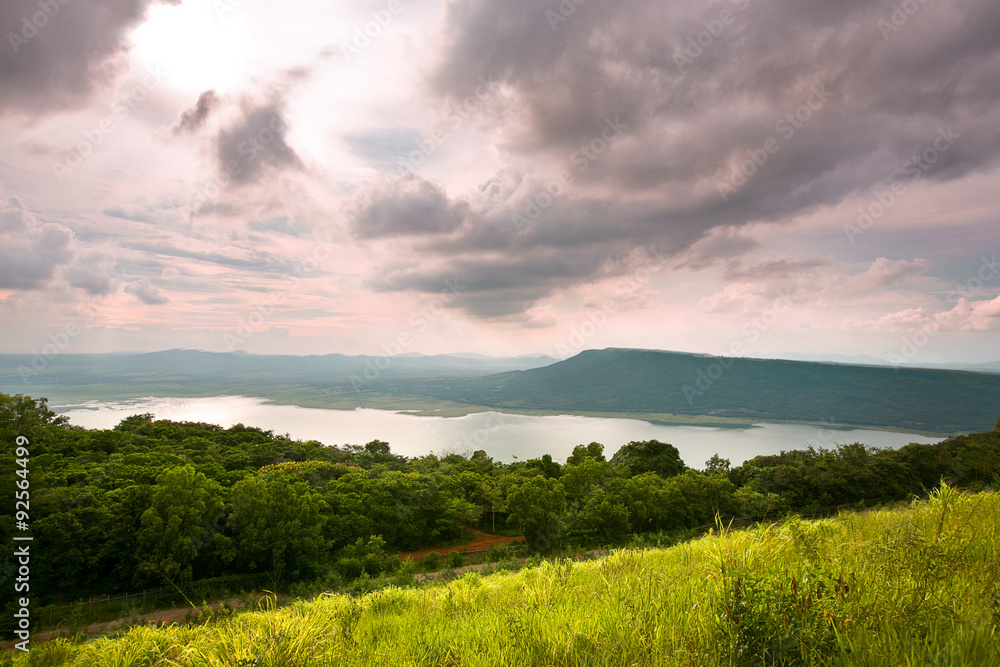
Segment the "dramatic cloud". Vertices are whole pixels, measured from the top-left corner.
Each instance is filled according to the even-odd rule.
[[[21,342],[58,328],[63,313],[87,308],[100,335],[137,350],[175,339],[216,349],[236,334],[248,351],[375,352],[403,332],[413,336],[412,352],[464,351],[551,354],[587,321],[596,328],[580,345],[671,348],[724,354],[749,323],[757,335],[748,353],[866,354],[884,359],[920,331],[929,338],[920,360],[994,355],[1000,276],[996,263],[1000,142],[1000,6],[993,0],[946,0],[881,3],[819,0],[624,0],[614,3],[525,0],[433,0],[407,6],[387,23],[375,21],[371,2],[313,3],[304,14],[274,0],[238,3],[138,0],[11,1],[0,9],[0,179],[0,302],[17,316]],[[751,322],[768,312],[766,331]]]
[[[234,185],[244,185],[257,182],[265,175],[280,170],[298,170],[304,166],[295,151],[286,143],[285,135],[288,127],[283,115],[283,108],[280,101],[261,105],[249,105],[236,123],[220,131],[217,138],[217,158],[219,172],[227,175]]]
[[[183,111],[177,123],[172,127],[174,134],[180,134],[191,133],[201,128],[204,124],[210,114],[216,109],[219,104],[219,100],[214,90],[209,90],[202,93],[199,97],[194,107]]]
[[[1000,39],[1000,6],[985,0],[948,0],[925,6],[896,32],[883,28],[893,9],[860,2],[830,4],[820,1],[734,2],[662,4],[641,0],[579,6],[569,15],[528,0],[499,3],[459,0],[449,4],[446,51],[431,80],[443,98],[460,101],[478,79],[498,80],[500,90],[484,108],[494,117],[499,140],[514,161],[540,165],[504,203],[474,213],[459,239],[432,245],[436,260],[384,284],[404,288],[439,283],[441,254],[453,256],[446,273],[471,270],[470,283],[507,290],[515,280],[529,293],[546,293],[552,285],[530,265],[559,249],[573,253],[575,269],[560,273],[559,284],[592,278],[617,254],[658,241],[680,252],[719,229],[759,221],[781,222],[872,189],[898,199],[917,181],[948,181],[997,164],[1000,148]],[[386,207],[378,219],[378,234],[405,234],[411,227],[408,209]],[[690,266],[705,266],[717,259],[752,249],[753,242],[708,244]],[[505,257],[483,262],[481,256],[499,251]]]
[[[387,236],[440,234],[450,232],[458,228],[468,214],[468,205],[461,201],[451,202],[439,186],[408,173],[402,178],[390,180],[379,184],[361,196],[353,215],[353,228],[358,237],[367,238]]]
[[[128,31],[142,22],[149,7],[156,4],[179,4],[179,0],[75,0],[68,2],[41,3],[36,0],[5,0],[0,6],[0,26],[4,43],[0,51],[0,112],[11,111],[33,114],[76,107],[88,101],[99,89],[109,86],[127,66]]]

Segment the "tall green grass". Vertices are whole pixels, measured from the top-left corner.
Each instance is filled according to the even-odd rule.
[[[162,628],[134,628],[118,638],[101,638],[79,646],[63,639],[49,642],[15,658],[14,665],[86,665],[124,667],[151,665],[288,667],[402,665],[569,665],[893,665],[1000,665],[1000,496],[994,493],[966,495],[944,485],[929,499],[906,508],[850,514],[819,521],[787,520],[780,524],[741,531],[716,530],[713,534],[665,550],[622,550],[598,561],[545,563],[519,572],[485,577],[472,573],[439,588],[380,590],[359,598],[326,595],[278,609],[247,613],[203,625]]]

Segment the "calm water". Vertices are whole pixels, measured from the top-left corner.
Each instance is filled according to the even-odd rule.
[[[68,415],[73,424],[89,428],[110,428],[131,414],[149,412],[164,420],[208,422],[226,427],[239,423],[288,434],[294,439],[317,440],[328,445],[361,444],[377,439],[389,442],[394,452],[410,457],[428,454],[468,453],[481,448],[498,461],[536,458],[547,452],[563,462],[575,446],[595,441],[603,443],[608,457],[629,441],[654,439],[674,444],[689,467],[700,468],[715,453],[730,460],[734,466],[757,455],[812,446],[830,448],[838,444],[858,442],[874,446],[899,448],[911,442],[932,443],[941,439],[916,435],[857,429],[837,429],[795,424],[762,424],[747,428],[657,425],[638,420],[595,418],[575,416],[525,416],[486,412],[458,418],[425,417],[372,409],[332,410],[268,404],[257,398],[227,396],[207,398],[148,398],[115,402],[89,402],[76,405],[52,406],[58,412]]]

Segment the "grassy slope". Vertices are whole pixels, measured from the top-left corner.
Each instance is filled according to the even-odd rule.
[[[666,550],[617,552],[598,562],[546,564],[516,573],[484,578],[474,575],[441,587],[416,590],[387,589],[358,600],[340,596],[324,597],[274,611],[243,614],[212,625],[159,629],[137,628],[116,639],[101,639],[78,647],[59,640],[35,649],[34,661],[19,655],[14,665],[227,665],[294,666],[341,665],[724,665],[783,664],[882,665],[1000,665],[1000,526],[1000,495],[960,496],[946,487],[935,497],[912,508],[856,514],[816,522],[788,521],[780,525],[707,537]]]

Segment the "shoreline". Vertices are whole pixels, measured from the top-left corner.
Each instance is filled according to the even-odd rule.
[[[88,403],[128,402],[154,398],[177,398],[186,399],[239,397],[259,399],[262,404],[292,406],[304,408],[349,411],[359,409],[371,409],[422,417],[458,418],[485,412],[536,417],[555,416],[573,416],[601,419],[630,419],[663,426],[682,426],[739,429],[755,428],[763,424],[809,425],[836,431],[868,430],[946,438],[957,434],[921,429],[864,424],[772,418],[761,416],[736,417],[705,415],[683,415],[667,413],[536,409],[494,407],[411,396],[396,396],[386,395],[350,397],[341,392],[331,393],[328,397],[313,395],[307,390],[296,396],[289,396],[290,392],[246,391],[192,390],[180,390],[175,387],[141,392],[114,392],[106,389],[83,393],[77,390],[66,391],[60,387],[43,387],[40,392],[29,388],[28,395],[49,397],[51,409],[61,414],[72,408],[83,408]]]

